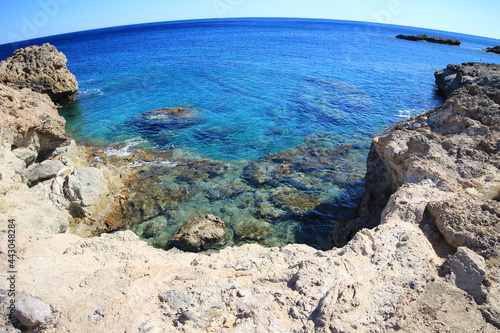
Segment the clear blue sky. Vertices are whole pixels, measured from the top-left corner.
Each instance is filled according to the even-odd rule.
[[[332,0],[122,0],[118,1],[110,0],[2,0],[0,7],[0,44],[9,42],[83,30],[140,23],[207,18],[252,17],[292,17],[337,19],[385,23],[437,29],[495,38],[500,39],[500,0],[352,0],[348,1]]]

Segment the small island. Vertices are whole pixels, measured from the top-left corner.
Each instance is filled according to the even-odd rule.
[[[500,46],[496,46],[492,48],[489,47],[485,49],[483,49],[483,51],[491,53],[500,54]]]
[[[417,35],[419,36],[411,35],[401,35],[401,34],[396,36],[396,38],[414,41],[424,41],[434,43],[450,45],[461,45],[461,41],[458,39],[451,39],[440,37],[432,37],[425,35]]]

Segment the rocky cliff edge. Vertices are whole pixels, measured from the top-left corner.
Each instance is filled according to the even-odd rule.
[[[1,329],[7,332],[125,332],[407,332],[424,331],[447,332],[499,332],[500,322],[498,238],[499,218],[499,113],[498,66],[464,64],[449,68],[441,76],[458,76],[475,72],[482,80],[460,81],[442,106],[394,126],[374,140],[367,163],[366,191],[358,219],[337,227],[334,236],[343,247],[321,252],[304,245],[290,245],[283,248],[264,248],[254,245],[225,249],[215,253],[185,253],[175,249],[164,251],[150,247],[131,232],[125,231],[84,239],[67,232],[67,222],[79,214],[82,218],[101,211],[102,200],[112,199],[122,174],[111,166],[91,167],[82,148],[66,140],[63,121],[49,97],[31,90],[1,86],[0,106],[2,121],[2,172],[0,198],[1,223],[0,246],[2,272],[8,272],[8,247],[7,218],[14,217],[16,224],[15,318],[19,321],[14,328],[8,321],[9,288],[13,287],[4,273],[0,281]],[[456,80],[444,77],[445,83]]]

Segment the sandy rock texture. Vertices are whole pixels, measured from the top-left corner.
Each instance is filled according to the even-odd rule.
[[[396,125],[374,140],[367,163],[366,192],[356,220],[340,224],[332,232],[337,243],[345,246],[327,251],[319,251],[305,245],[291,245],[281,248],[266,248],[256,245],[228,248],[215,252],[189,253],[174,249],[168,251],[152,248],[129,230],[87,238],[68,232],[68,223],[79,222],[80,229],[72,227],[77,234],[91,234],[109,205],[118,199],[120,182],[128,173],[109,165],[93,166],[85,149],[67,141],[41,158],[36,143],[13,148],[14,137],[23,138],[15,124],[2,134],[2,178],[0,182],[0,272],[9,271],[7,217],[16,219],[15,285],[18,323],[13,326],[8,320],[9,291],[12,286],[4,272],[0,279],[0,330],[7,332],[408,332],[500,332],[498,230],[499,225],[498,200],[499,177],[498,92],[494,77],[499,67],[486,68],[477,64],[464,64],[455,68],[476,66],[485,79],[464,84],[453,91],[441,107]],[[7,119],[8,113],[21,111],[0,105],[2,119]]]

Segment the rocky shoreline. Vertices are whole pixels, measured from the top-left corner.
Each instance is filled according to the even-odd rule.
[[[395,125],[374,140],[367,160],[366,189],[357,219],[337,224],[332,232],[335,243],[344,247],[322,252],[305,245],[290,245],[280,248],[267,248],[250,244],[209,253],[186,253],[176,249],[165,251],[151,247],[129,230],[82,239],[68,230],[89,236],[120,221],[112,210],[126,199],[125,183],[133,171],[110,161],[95,162],[86,148],[75,145],[64,132],[64,119],[58,115],[54,102],[69,101],[76,92],[73,84],[69,84],[64,97],[45,88],[39,93],[34,82],[48,82],[25,77],[26,84],[3,78],[17,76],[7,73],[13,68],[46,68],[32,73],[48,73],[56,84],[72,80],[69,75],[56,79],[65,69],[66,58],[50,45],[20,51],[15,64],[0,63],[0,116],[2,120],[1,145],[0,211],[2,216],[0,251],[3,272],[9,271],[7,218],[16,220],[15,299],[8,294],[13,285],[3,274],[0,283],[0,328],[7,332],[124,332],[407,332],[414,331],[459,332],[500,332],[500,250],[498,240],[500,232],[500,66],[474,63],[451,65],[436,74],[436,82],[448,97],[442,106]],[[12,328],[7,305],[14,299],[13,313],[18,321]]]
[[[492,48],[490,47],[489,47],[483,50],[483,51],[496,54],[500,54],[500,46],[496,46]]]
[[[440,37],[432,37],[425,35],[403,35],[401,34],[396,36],[396,38],[401,39],[413,41],[423,41],[427,42],[434,43],[449,45],[461,45],[461,41],[458,39],[451,39]]]

